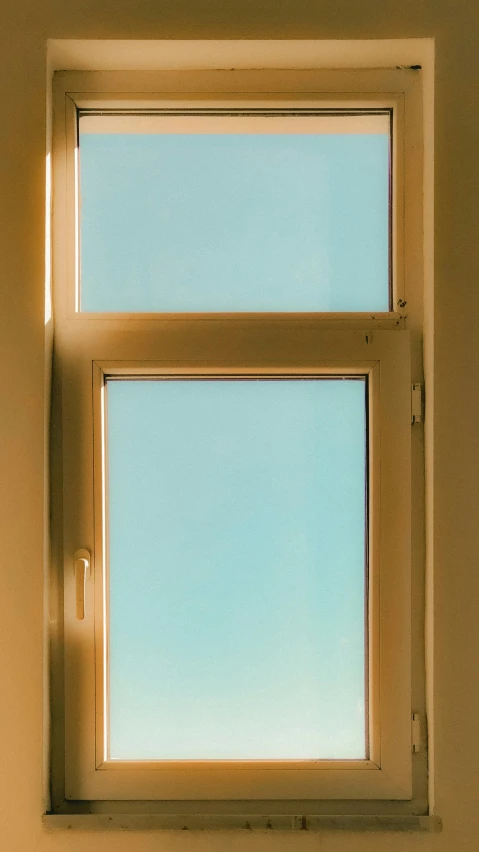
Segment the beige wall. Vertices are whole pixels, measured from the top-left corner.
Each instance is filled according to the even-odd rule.
[[[479,321],[479,242],[477,229],[479,98],[478,10],[474,0],[257,0],[167,0],[161,3],[150,0],[5,0],[0,16],[0,101],[2,105],[0,139],[0,259],[1,372],[0,469],[2,477],[0,524],[0,851],[23,852],[50,850],[199,850],[245,849],[266,852],[290,849],[359,850],[404,850],[477,851],[479,845],[479,570],[476,565],[479,548],[479,436],[478,350],[476,325]],[[435,771],[436,811],[445,822],[442,835],[341,834],[303,835],[123,834],[45,834],[41,826],[42,782],[44,415],[44,328],[43,321],[46,38],[407,38],[422,36],[436,38],[436,264],[435,323],[436,331],[434,544],[435,558]]]

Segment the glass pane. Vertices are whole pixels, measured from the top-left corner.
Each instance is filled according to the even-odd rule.
[[[363,115],[357,116],[177,116],[123,117],[86,115],[80,118],[81,274],[80,310],[90,312],[389,311],[389,115]]]
[[[109,567],[110,657],[109,747],[111,759],[253,759],[364,758],[366,754],[365,553],[365,381],[352,379],[318,380],[227,380],[116,380],[107,382],[107,432],[110,563]]]

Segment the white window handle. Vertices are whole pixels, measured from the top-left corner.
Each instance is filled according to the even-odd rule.
[[[85,549],[80,549],[75,552],[73,559],[75,578],[76,619],[81,620],[85,619],[85,602],[86,580],[90,577],[91,569],[90,552]]]

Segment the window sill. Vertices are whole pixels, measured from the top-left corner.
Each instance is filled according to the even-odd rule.
[[[414,832],[427,832],[436,833],[441,831],[442,825],[440,818],[436,816],[423,816],[409,815],[405,816],[385,815],[380,816],[362,815],[319,815],[305,816],[277,815],[203,814],[184,815],[176,814],[95,814],[67,815],[45,814],[43,818],[43,826],[48,831],[156,831],[197,830],[216,831],[308,831],[319,832],[323,831]]]

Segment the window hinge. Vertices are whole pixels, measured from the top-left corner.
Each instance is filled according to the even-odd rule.
[[[420,751],[421,743],[421,730],[420,715],[415,712],[412,716],[412,750],[415,754]]]
[[[423,401],[424,389],[422,383],[413,383],[411,389],[411,424],[423,422]]]

